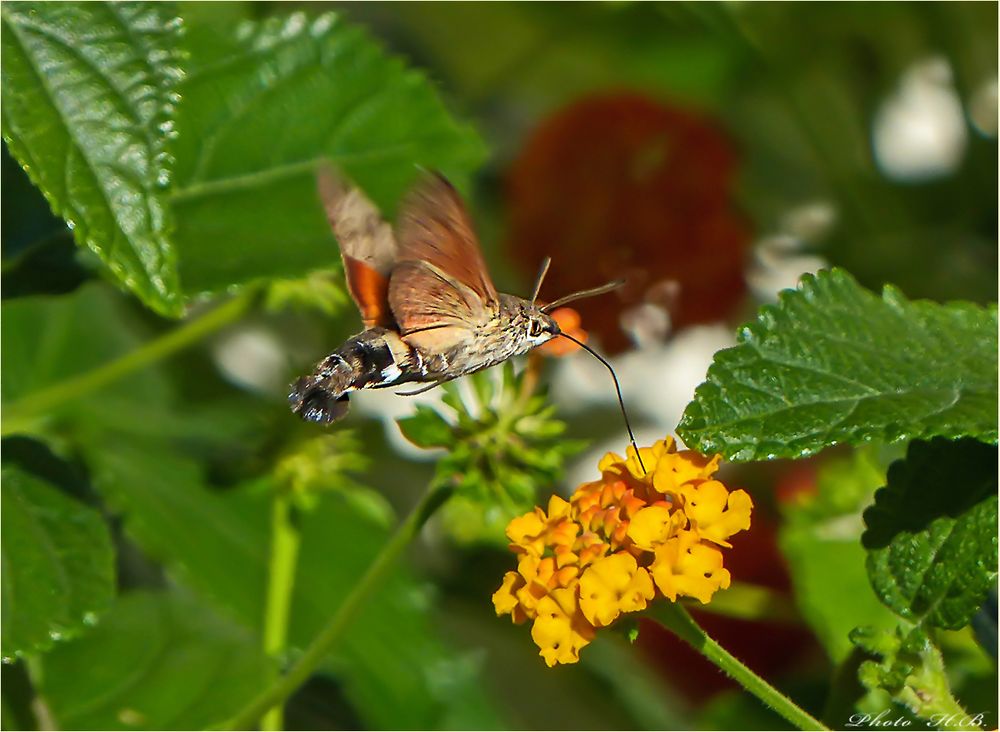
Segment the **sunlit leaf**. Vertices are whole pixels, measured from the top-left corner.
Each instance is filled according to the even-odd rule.
[[[328,13],[313,19],[299,14],[240,25],[234,34],[221,36],[216,27],[190,27],[187,37],[190,70],[181,87],[182,99],[178,114],[176,185],[171,196],[177,219],[176,242],[185,289],[192,292],[217,289],[259,277],[292,277],[337,264],[338,254],[315,191],[314,169],[320,159],[329,159],[348,172],[385,211],[391,212],[420,167],[440,170],[460,183],[484,158],[484,148],[472,129],[452,119],[426,77],[386,54],[359,29]]]
[[[888,285],[880,298],[859,286],[844,270],[833,270],[803,277],[798,289],[785,291],[778,305],[763,308],[757,320],[741,327],[738,345],[719,352],[677,429],[687,444],[705,453],[720,452],[733,461],[805,456],[839,443],[893,442],[917,438],[973,436],[986,441],[997,440],[997,308],[984,308],[965,303],[941,304],[908,300]]]
[[[121,283],[160,313],[179,316],[182,308],[174,252],[169,242],[170,218],[163,194],[169,178],[168,139],[179,71],[176,62],[176,46],[180,36],[180,23],[169,3],[81,3],[23,2],[4,4],[2,15],[2,101],[3,136],[9,147],[56,212],[73,228],[77,242],[95,251]]]
[[[114,555],[108,527],[97,511],[66,495],[45,481],[14,467],[4,467],[2,473],[2,655],[7,658],[49,648],[56,641],[76,635],[95,620],[109,605],[114,593]]]

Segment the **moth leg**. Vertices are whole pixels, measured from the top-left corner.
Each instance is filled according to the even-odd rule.
[[[395,392],[396,395],[401,396],[413,396],[425,393],[451,380],[449,379],[439,380],[428,385],[412,391],[404,392]]]

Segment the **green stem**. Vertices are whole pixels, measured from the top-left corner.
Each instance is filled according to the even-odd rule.
[[[193,345],[207,335],[235,321],[247,310],[256,294],[256,288],[247,287],[237,296],[200,317],[174,329],[128,353],[87,372],[57,383],[42,390],[25,396],[5,409],[3,428],[3,434],[9,434],[24,429],[34,419],[56,407],[95,391],[135,371]]]
[[[669,602],[657,602],[650,605],[651,616],[688,643],[762,702],[798,728],[804,730],[824,730],[829,729],[798,706],[729,653],[706,633],[679,603]]]
[[[263,649],[268,656],[280,660],[286,649],[288,624],[300,542],[300,534],[294,523],[294,508],[289,490],[275,490],[272,503],[272,524],[269,577],[263,632]],[[283,726],[283,705],[277,704],[261,719],[261,729],[266,730],[281,730]]]
[[[926,720],[934,722],[939,729],[970,730],[980,729],[983,722],[970,716],[953,695],[941,651],[932,639],[923,636],[919,650],[901,650],[890,663],[892,670],[884,673],[886,681],[898,668],[909,667],[904,683],[887,685],[884,681],[882,686],[891,693],[894,700],[905,705],[917,715]],[[883,657],[883,662],[888,661],[889,657]],[[904,646],[910,645],[904,640]]]
[[[259,719],[273,707],[282,703],[306,681],[329,654],[348,628],[355,617],[426,521],[444,502],[451,493],[451,487],[442,484],[432,485],[381,551],[321,632],[317,635],[292,668],[265,690],[227,723],[226,728],[236,730],[252,729]]]
[[[523,374],[518,395],[515,404],[515,408],[511,410],[512,414],[519,415],[523,412],[528,402],[534,393],[536,389],[540,379],[542,367],[542,356],[536,351],[532,351],[528,354],[527,361],[527,365]]]

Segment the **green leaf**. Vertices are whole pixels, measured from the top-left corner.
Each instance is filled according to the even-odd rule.
[[[271,482],[267,481],[224,492],[209,490],[195,463],[151,445],[140,446],[121,438],[113,450],[94,448],[89,456],[97,487],[124,515],[126,532],[150,555],[164,562],[170,574],[233,614],[246,626],[259,631],[267,584]],[[353,625],[327,666],[344,685],[345,693],[370,728],[433,728],[444,717],[478,705],[488,708],[473,676],[466,674],[457,688],[437,685],[441,678],[448,678],[462,659],[439,642],[430,623],[432,612],[418,584],[405,567],[398,567]],[[388,536],[388,529],[342,494],[320,494],[313,510],[302,513],[300,527],[302,537],[289,626],[290,644],[301,649],[315,637],[362,575]],[[495,727],[497,722],[481,718],[469,727]],[[415,668],[429,669],[426,673],[413,674]]]
[[[848,634],[857,626],[866,625],[884,629],[896,627],[897,619],[879,600],[871,588],[865,566],[866,554],[859,542],[863,529],[861,512],[875,490],[884,480],[884,473],[867,453],[859,453],[851,457],[829,461],[817,472],[817,494],[801,498],[785,510],[785,522],[779,535],[779,544],[789,566],[796,602],[804,618],[835,664],[843,661],[854,649]]]
[[[317,270],[304,277],[295,279],[275,279],[270,282],[265,294],[264,309],[269,312],[279,312],[286,310],[316,311],[331,318],[337,315],[348,303],[349,299],[345,289],[343,273],[338,270]]]
[[[860,287],[848,273],[836,269],[803,277],[798,289],[783,292],[777,306],[763,307],[757,320],[741,328],[737,346],[717,352],[705,383],[699,387],[677,430],[688,445],[706,453],[720,452],[732,461],[805,456],[839,443],[895,442],[917,438],[973,436],[994,443],[997,438],[997,307],[984,308],[965,303],[940,304],[908,300],[888,285],[880,298]]]
[[[98,512],[63,493],[45,481],[14,467],[4,467],[2,471],[2,655],[9,658],[47,649],[56,641],[78,634],[109,606],[115,590],[114,554],[107,526]]]
[[[930,726],[946,729],[982,729],[984,723],[983,714],[975,722],[972,715],[968,715],[952,694],[941,653],[920,628],[909,629],[876,630],[871,628],[858,628],[851,634],[852,642],[877,659],[863,662],[859,669],[859,680],[866,689],[885,692],[891,701],[904,706],[918,716],[930,722]],[[858,721],[864,724],[874,721],[870,718]]]
[[[968,439],[955,442],[939,439],[928,443],[917,441],[910,445],[906,458],[891,465],[885,487],[876,492],[874,504],[863,514],[867,528],[862,540],[868,552],[867,567],[871,583],[882,602],[907,621],[951,629],[963,628],[974,615],[997,580],[997,448]]]
[[[229,37],[210,26],[190,28],[185,42],[190,52],[190,71],[182,85],[177,124],[176,185],[171,196],[177,219],[175,238],[185,288],[191,292],[220,289],[260,277],[292,277],[339,263],[338,253],[315,191],[314,170],[318,160],[329,159],[347,171],[385,211],[391,211],[421,166],[440,170],[459,182],[484,159],[484,147],[471,128],[453,121],[426,77],[388,56],[360,30],[327,13],[311,20],[300,13],[255,24],[245,22]]]
[[[62,296],[32,296],[4,302],[0,308],[0,353],[3,375],[0,387],[5,407],[22,399],[30,400],[31,394],[97,367],[134,349],[144,341],[137,323],[129,322],[121,306],[123,298],[104,283],[94,282],[85,285],[71,294]],[[162,373],[154,368],[145,368],[132,375],[70,402],[53,407],[48,422],[35,424],[12,419],[3,424],[5,433],[50,430],[71,423],[78,429],[93,432],[110,423],[132,422],[122,427],[127,431],[162,431],[165,422],[152,418],[154,410],[159,413],[172,392]],[[190,418],[184,425],[190,430]]]
[[[2,5],[2,133],[10,149],[54,209],[73,229],[77,242],[96,252],[121,284],[162,315],[179,315],[182,311],[175,255],[168,240],[170,218],[163,194],[169,178],[167,146],[177,79],[176,45],[180,37],[180,23],[167,3],[77,3],[23,2]]]
[[[134,592],[121,597],[91,634],[61,646],[44,658],[37,688],[60,729],[204,729],[224,721],[264,687],[274,673],[250,633],[187,596],[175,592]]]
[[[397,424],[405,437],[416,446],[424,448],[443,447],[450,445],[454,440],[453,427],[435,410],[423,405],[416,405],[414,415],[397,420]]]
[[[33,296],[5,302],[0,307],[0,330],[4,377],[1,383],[4,402],[12,402],[59,382],[99,366],[135,348],[144,341],[124,316],[119,296],[103,283],[95,282],[84,285],[72,294],[55,296]],[[127,394],[142,400],[162,401],[168,393],[166,382],[151,371],[143,372],[128,385]],[[98,393],[103,395],[123,387],[119,384]]]

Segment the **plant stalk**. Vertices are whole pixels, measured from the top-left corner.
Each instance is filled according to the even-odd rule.
[[[274,493],[272,503],[272,524],[269,577],[263,631],[263,651],[269,656],[280,661],[286,651],[288,627],[301,537],[295,522],[295,511],[290,491],[277,488]],[[276,704],[262,717],[261,730],[281,730],[283,726],[283,704]]]
[[[521,383],[516,402],[516,406],[515,413],[520,413],[525,407],[537,388],[541,375],[543,357],[536,351],[532,351],[528,353],[527,361],[527,365],[523,374]]]
[[[9,434],[22,429],[33,420],[56,407],[91,393],[135,371],[176,353],[196,343],[209,334],[239,319],[251,304],[256,294],[255,288],[248,287],[235,297],[205,314],[158,337],[127,353],[92,370],[57,383],[34,393],[27,395],[5,408],[3,434]]]
[[[425,494],[383,548],[327,624],[313,640],[287,674],[279,678],[226,724],[225,728],[235,730],[251,729],[273,706],[281,704],[307,680],[329,654],[371,595],[380,585],[385,576],[428,519],[450,496],[452,489],[449,485],[432,483]]]
[[[708,635],[678,602],[657,602],[650,605],[650,615],[664,626],[688,643],[767,706],[801,730],[824,730],[828,728],[797,705],[733,656]]]

